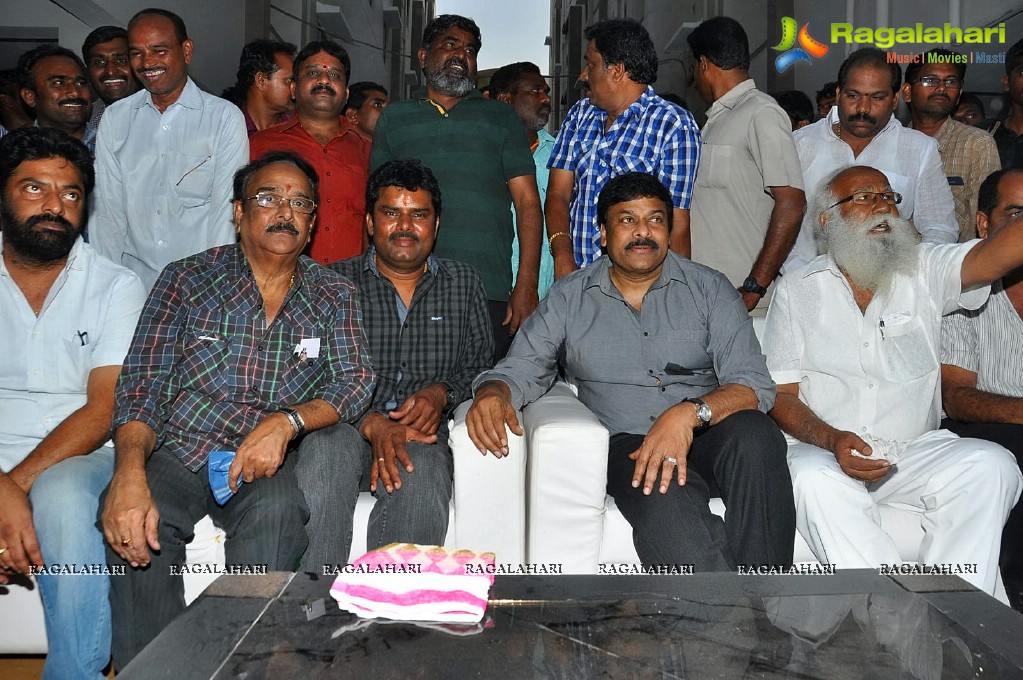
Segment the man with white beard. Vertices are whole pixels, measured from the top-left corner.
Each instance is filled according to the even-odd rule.
[[[1023,263],[1023,219],[984,241],[942,245],[918,244],[911,224],[899,216],[900,197],[882,172],[864,165],[842,169],[823,184],[814,203],[819,237],[828,252],[782,278],[767,317],[764,347],[772,377],[778,384],[778,398],[771,414],[786,434],[799,530],[821,561],[842,568],[869,568],[902,563],[898,548],[880,524],[879,506],[893,505],[918,511],[925,536],[916,559],[921,565],[961,565],[965,580],[1005,601],[997,569],[1001,527],[1020,494],[1023,479],[1012,455],[999,445],[976,439],[963,439],[938,427],[941,414],[939,348],[941,316],[957,308],[976,309],[986,300],[991,282]]]

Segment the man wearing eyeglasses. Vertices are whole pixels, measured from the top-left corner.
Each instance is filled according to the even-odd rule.
[[[826,117],[795,132],[794,137],[803,173],[804,187],[809,196],[818,190],[824,178],[840,168],[855,164],[869,165],[883,171],[903,198],[900,209],[926,243],[954,243],[959,239],[958,226],[953,222],[954,204],[935,141],[923,133],[903,127],[893,114],[898,104],[902,74],[899,64],[888,62],[886,53],[874,47],[858,49],[847,57],[839,69],[837,104]],[[815,241],[816,217],[807,213],[803,219],[799,234],[782,270],[785,275],[812,260],[819,252]]]
[[[959,227],[959,241],[964,242],[977,237],[976,218],[979,186],[987,176],[1001,167],[997,147],[991,135],[978,128],[963,124],[950,118],[962,92],[967,67],[963,55],[946,49],[936,48],[922,55],[922,63],[915,62],[907,66],[902,95],[910,109],[912,117],[910,127],[935,139],[955,205],[956,217]]]
[[[226,532],[226,565],[292,571],[306,547],[307,506],[295,478],[296,448],[302,434],[358,417],[369,403],[375,379],[365,346],[361,312],[351,282],[302,255],[314,225],[318,183],[313,167],[292,153],[271,153],[241,169],[234,178],[232,207],[240,243],[217,247],[166,266],[144,307],[117,386],[113,418],[116,462],[101,518],[109,563],[124,568],[126,575],[111,579],[114,665],[120,670],[185,607],[180,571],[194,524],[207,514]],[[226,499],[214,496],[209,468],[222,451],[234,453],[227,475]]]
[[[250,139],[250,159],[255,160],[271,150],[287,150],[298,154],[314,167],[320,179],[322,200],[318,210],[318,222],[307,254],[323,266],[361,254],[367,243],[363,222],[365,212],[364,195],[368,173],[370,144],[341,114],[347,100],[351,65],[349,56],[343,47],[331,40],[310,42],[295,57],[292,90],[296,103],[296,115],[289,120],[256,133]]]
[[[231,213],[232,176],[248,159],[247,135],[243,116],[236,106],[201,90],[187,74],[194,48],[181,17],[165,9],[152,8],[139,11],[129,22],[127,29],[130,66],[144,89],[109,106],[103,113],[96,142],[96,185],[88,225],[90,241],[102,255],[136,272],[148,290],[166,264],[218,245],[235,242]]]
[[[905,199],[879,169],[854,165],[826,179],[811,209],[826,253],[783,277],[768,313],[763,348],[779,393],[771,414],[786,434],[798,529],[820,560],[844,568],[872,568],[903,563],[903,557],[924,565],[953,565],[965,580],[1006,602],[1006,596],[997,571],[1002,525],[1018,498],[1023,480],[1013,455],[998,445],[978,439],[963,439],[939,426],[941,414],[939,349],[942,315],[958,308],[977,309],[987,300],[991,282],[1023,263],[1023,219],[982,241],[959,244],[918,244],[913,226],[899,214]],[[925,536],[916,554],[905,555],[906,545],[897,545],[881,524],[880,507],[893,506],[917,513]]]

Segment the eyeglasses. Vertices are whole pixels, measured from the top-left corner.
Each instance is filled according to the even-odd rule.
[[[827,208],[829,210],[832,208],[850,201],[858,205],[873,205],[879,197],[884,202],[891,205],[896,205],[901,203],[903,197],[900,193],[892,191],[880,192],[860,191],[862,192],[856,192],[838,201]]]
[[[288,198],[278,194],[268,193],[260,193],[245,198],[246,201],[251,200],[255,200],[258,206],[264,208],[279,208],[286,200],[293,212],[304,214],[312,214],[316,208],[317,204],[309,198],[296,197]]]
[[[943,79],[936,76],[922,76],[916,81],[925,87],[936,87],[940,84],[944,84],[947,89],[960,89],[962,85],[962,81],[956,77],[948,77]]]

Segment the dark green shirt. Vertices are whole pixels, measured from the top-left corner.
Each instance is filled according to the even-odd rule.
[[[443,200],[440,228],[434,254],[474,266],[482,278],[488,299],[507,302],[512,285],[510,258],[514,231],[508,180],[525,175],[535,176],[535,168],[522,123],[511,106],[485,98],[476,89],[448,111],[428,98],[425,89],[420,89],[408,100],[393,103],[384,109],[375,128],[370,165],[371,172],[389,160],[415,158],[431,169],[439,182]]]

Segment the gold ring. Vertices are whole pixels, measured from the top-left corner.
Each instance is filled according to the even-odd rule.
[[[0,548],[0,555],[1,555],[9,549],[6,547],[2,547],[4,548]]]
[[[121,545],[123,546],[127,546],[131,544],[132,540],[131,538],[121,539]]]
[[[378,458],[378,461],[382,463],[386,461],[385,460],[383,457],[379,457],[381,458]]]

